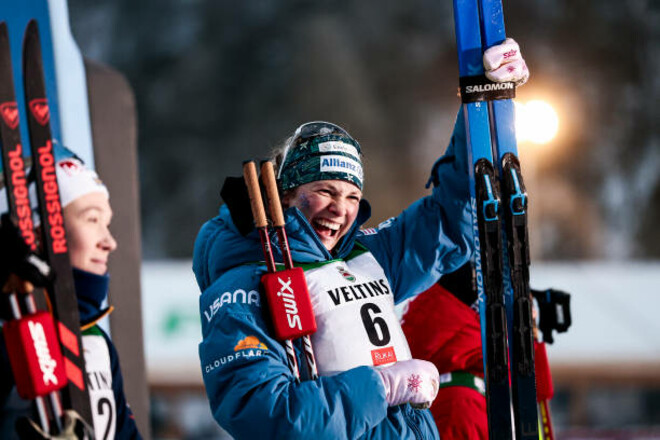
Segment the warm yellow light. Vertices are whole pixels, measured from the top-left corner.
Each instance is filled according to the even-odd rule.
[[[557,114],[551,105],[544,101],[540,100],[533,100],[526,103],[516,102],[516,129],[517,141],[522,142],[527,141],[538,144],[544,144],[549,142],[556,136],[559,126],[559,120]]]

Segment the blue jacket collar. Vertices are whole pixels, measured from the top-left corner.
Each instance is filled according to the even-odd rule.
[[[206,223],[197,239],[193,261],[193,268],[202,291],[228,270],[243,264],[261,261],[264,259],[258,231],[253,230],[243,237],[233,222],[228,207],[223,205],[218,216]],[[285,213],[286,229],[293,260],[302,263],[325,261],[335,258],[344,258],[349,254],[353,247],[360,226],[370,218],[371,210],[367,201],[362,199],[356,220],[346,235],[338,245],[332,254],[324,247],[304,215],[296,208],[289,208]],[[275,261],[283,261],[278,246],[272,246]],[[275,233],[271,231],[270,238],[272,242],[279,244]]]
[[[109,274],[99,275],[73,268],[73,274],[81,325],[95,320],[107,311],[101,309],[103,302],[107,299],[109,284]]]

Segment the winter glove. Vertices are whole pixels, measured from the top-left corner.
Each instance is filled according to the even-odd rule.
[[[75,410],[66,410],[63,415],[63,424],[62,431],[56,434],[52,434],[44,433],[42,429],[32,420],[26,417],[19,418],[16,423],[16,431],[20,439],[39,440],[88,440],[93,438],[92,429],[79,415]]]
[[[570,305],[570,294],[559,290],[553,289],[539,290],[531,289],[531,294],[537,301],[539,308],[539,328],[543,335],[543,341],[550,344],[554,343],[553,330],[562,333],[567,331],[572,324]]]
[[[525,61],[522,57],[518,43],[511,38],[507,38],[505,41],[498,45],[491,47],[484,52],[483,59],[486,77],[492,81],[497,82],[513,82],[518,86],[522,85],[529,79],[529,71],[526,65]]]
[[[407,403],[411,404],[416,408],[422,409],[430,407],[438,392],[439,386],[439,374],[437,369],[433,363],[423,360],[413,359],[398,362],[394,365],[377,370],[383,382],[386,392],[386,399],[389,406],[395,406]]]
[[[0,288],[4,288],[9,276],[13,273],[23,280],[27,281],[36,286],[44,286],[53,279],[54,275],[49,265],[32,252],[23,239],[17,226],[12,222],[7,214],[2,216],[0,228]]]
[[[221,196],[228,208],[233,222],[241,234],[245,236],[254,230],[254,222],[252,214],[250,201],[246,185],[243,177],[227,177],[221,190]]]

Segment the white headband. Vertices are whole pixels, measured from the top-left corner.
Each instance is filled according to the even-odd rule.
[[[99,192],[109,198],[109,193],[106,187],[100,179],[96,172],[86,167],[81,161],[73,157],[59,160],[56,165],[56,170],[62,208],[63,208],[78,198],[90,193]]]

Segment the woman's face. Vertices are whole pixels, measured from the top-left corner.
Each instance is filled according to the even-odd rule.
[[[79,269],[99,275],[106,274],[109,254],[116,249],[117,244],[109,230],[112,213],[107,196],[101,193],[95,192],[87,194],[76,199],[64,208],[64,216],[69,247],[69,253],[72,266]]]
[[[301,185],[284,195],[282,202],[285,208],[296,206],[303,213],[328,251],[332,251],[339,241],[349,230],[357,216],[362,193],[358,187],[348,182],[341,180],[321,180]]]

